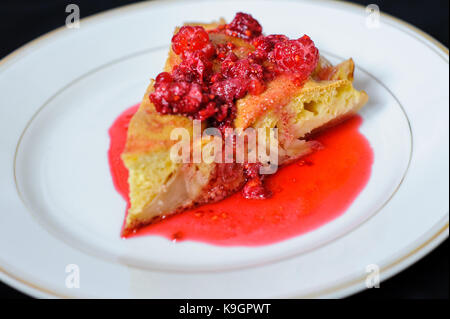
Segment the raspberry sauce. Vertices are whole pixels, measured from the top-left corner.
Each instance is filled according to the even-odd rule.
[[[154,224],[144,227],[128,237],[151,235],[163,236],[172,241],[188,240],[223,246],[254,246],[271,244],[306,233],[323,225],[344,213],[368,182],[373,161],[373,152],[367,140],[358,130],[363,120],[357,115],[344,122],[319,134],[314,139],[322,143],[324,148],[290,165],[283,167],[275,174],[270,176],[265,180],[269,190],[274,194],[270,198],[263,200],[245,199],[239,192],[217,203],[205,205],[167,218]],[[128,123],[138,107],[137,105],[125,111],[118,117],[109,130],[110,146],[108,153],[110,168],[115,187],[128,203],[128,173],[120,157],[125,145]]]

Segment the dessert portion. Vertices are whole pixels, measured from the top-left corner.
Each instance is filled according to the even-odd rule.
[[[321,56],[313,41],[306,35],[296,39],[289,39],[282,35],[263,35],[261,25],[248,14],[240,13],[227,25],[224,21],[208,24],[188,24],[175,30],[165,68],[148,87],[140,106],[129,124],[126,144],[122,159],[129,172],[129,191],[130,205],[123,232],[127,234],[142,226],[164,217],[202,204],[219,201],[240,190],[244,197],[250,199],[262,199],[270,197],[271,191],[264,186],[264,178],[259,169],[270,164],[266,162],[234,162],[228,163],[223,161],[178,163],[171,159],[171,149],[178,142],[170,138],[174,129],[184,128],[192,138],[195,129],[193,119],[201,122],[201,130],[211,127],[217,128],[226,138],[228,129],[241,129],[254,128],[277,129],[278,155],[278,165],[283,165],[296,160],[320,147],[318,143],[310,139],[312,133],[336,123],[355,113],[366,103],[368,98],[365,92],[355,90],[352,84],[354,64],[351,59],[334,66]],[[269,143],[258,138],[258,143]]]

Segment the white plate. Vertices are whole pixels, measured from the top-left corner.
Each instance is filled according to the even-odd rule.
[[[31,43],[4,59],[0,67],[0,138],[2,149],[0,161],[0,278],[5,282],[31,295],[41,297],[132,297],[203,298],[230,297],[242,298],[287,297],[342,297],[364,288],[368,265],[379,265],[382,280],[402,270],[426,254],[448,236],[449,91],[448,50],[427,35],[405,23],[383,14],[378,28],[366,27],[367,14],[363,7],[327,1],[167,1],[136,4],[81,20],[81,29],[62,28]],[[140,100],[149,80],[161,70],[173,28],[185,21],[212,21],[222,16],[230,20],[236,11],[250,12],[261,22],[266,33],[282,33],[295,37],[306,33],[312,37],[324,55],[336,63],[351,55],[357,63],[356,86],[367,91],[372,99],[360,114],[365,118],[360,131],[370,140],[375,156],[372,175],[366,187],[345,214],[317,230],[277,244],[255,248],[214,246],[192,242],[173,243],[161,237],[147,237],[125,240],[118,238],[126,204],[113,188],[106,157],[109,142],[107,129],[122,110]],[[66,287],[67,266],[73,264],[79,267],[80,288]]]

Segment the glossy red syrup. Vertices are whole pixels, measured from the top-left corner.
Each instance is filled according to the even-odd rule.
[[[225,246],[253,246],[271,244],[306,233],[334,219],[344,213],[366,184],[370,176],[373,159],[373,152],[367,140],[358,130],[362,122],[362,117],[354,116],[338,126],[328,129],[314,138],[323,144],[324,148],[304,158],[298,162],[282,168],[275,174],[266,179],[268,187],[274,194],[271,198],[260,200],[245,199],[239,192],[221,202],[210,204],[169,217],[159,222],[141,229],[128,237],[147,235],[159,235],[174,241],[190,240]],[[111,172],[116,189],[128,203],[128,173],[120,158],[126,139],[127,125],[138,106],[134,106],[120,115],[109,130],[111,145],[108,153]]]
[[[108,158],[111,174],[115,188],[127,202],[127,212],[130,205],[128,196],[129,192],[128,177],[128,171],[121,158],[121,155],[124,150],[126,142],[129,122],[138,109],[140,104],[137,104],[129,108],[119,115],[109,130],[110,142],[110,146],[108,152]]]

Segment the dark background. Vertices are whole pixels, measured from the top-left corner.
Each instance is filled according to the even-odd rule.
[[[108,9],[139,1],[126,0],[0,0],[0,58],[4,57],[22,45],[51,30],[64,25],[67,14],[64,8],[71,3],[79,4],[82,18]],[[381,283],[381,288],[368,290],[351,297],[352,299],[395,298],[449,298],[449,248],[448,239],[444,243],[423,259],[414,265],[388,281]],[[352,2],[367,5],[373,3],[378,5],[381,11],[391,14],[408,22],[428,33],[448,47],[449,31],[449,0],[368,0],[370,1],[357,0]],[[27,298],[27,296],[0,282],[0,298]]]

